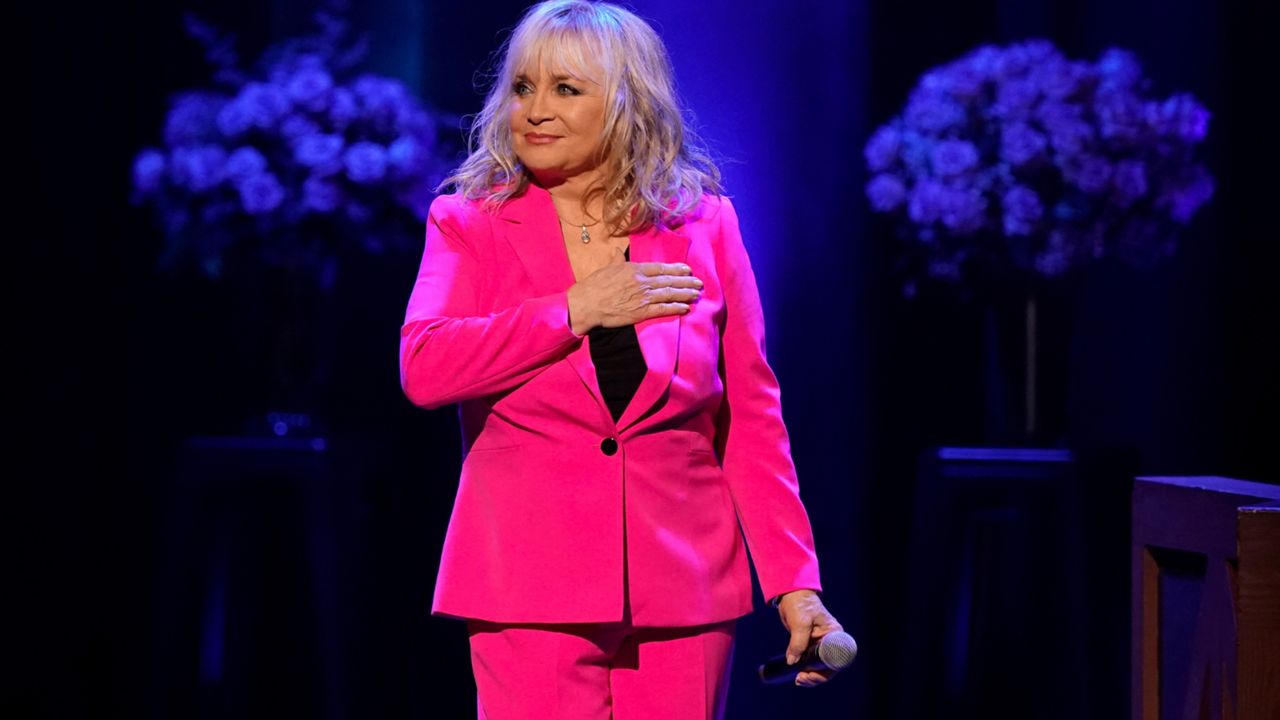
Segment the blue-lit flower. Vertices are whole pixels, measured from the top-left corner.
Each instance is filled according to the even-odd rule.
[[[254,127],[254,117],[245,101],[238,97],[224,104],[217,114],[215,122],[221,133],[228,139],[236,139]]]
[[[437,114],[412,95],[401,81],[362,71],[359,66],[367,50],[362,40],[351,42],[341,10],[327,5],[313,14],[315,34],[277,41],[251,63],[240,66],[231,37],[187,14],[187,31],[204,45],[208,63],[214,70],[208,88],[174,94],[163,123],[163,142],[138,152],[132,159],[133,201],[150,203],[167,241],[160,266],[173,270],[186,265],[216,276],[226,266],[221,255],[237,242],[250,242],[261,263],[300,265],[314,270],[321,285],[331,276],[339,248],[308,236],[318,233],[341,235],[340,241],[371,249],[411,246],[441,179],[446,157],[452,157],[455,147],[437,147]]]
[[[1037,118],[1047,131],[1050,144],[1056,152],[1062,155],[1076,155],[1089,149],[1094,139],[1094,129],[1084,117],[1082,109],[1079,105],[1046,101],[1037,109]]]
[[[1080,92],[1092,74],[1086,65],[1058,57],[1036,65],[1030,72],[1030,79],[1045,97],[1059,101],[1068,99]]]
[[[1187,223],[1202,204],[1208,201],[1215,192],[1215,181],[1202,165],[1195,165],[1167,186],[1160,200],[1162,205],[1168,208],[1172,218],[1180,223]]]
[[[1005,124],[1001,130],[1000,148],[999,153],[1000,159],[1016,168],[1026,165],[1042,157],[1049,143],[1044,135],[1025,123],[1019,122]]]
[[[154,148],[146,148],[135,157],[133,168],[133,184],[137,191],[144,194],[149,194],[159,191],[163,186],[166,169],[166,159],[162,152]]]
[[[1187,222],[1214,193],[1213,177],[1192,159],[1194,147],[1205,139],[1211,114],[1189,93],[1163,99],[1149,98],[1139,62],[1131,52],[1112,48],[1090,63],[1065,58],[1048,40],[1035,39],[1003,47],[984,45],[954,61],[925,71],[899,115],[872,133],[863,150],[870,179],[864,189],[872,210],[897,215],[902,236],[918,240],[904,266],[946,279],[970,260],[985,262],[993,251],[1005,253],[991,268],[1012,267],[1051,276],[1063,274],[1088,259],[1115,253],[1120,259],[1161,257],[1173,246],[1174,224]],[[982,241],[962,240],[979,233]]]
[[[305,181],[303,187],[303,202],[308,209],[322,213],[332,212],[340,206],[344,198],[344,194],[339,184],[331,178],[311,176]]]
[[[940,91],[932,91],[918,89],[912,93],[905,112],[905,119],[913,126],[931,133],[938,134],[963,124],[966,118],[963,106]]]
[[[1099,93],[1094,108],[1098,121],[1099,135],[1106,140],[1125,145],[1130,145],[1139,141],[1145,128],[1145,108],[1136,95],[1122,90],[1116,90]]]
[[[281,120],[279,130],[281,137],[288,141],[292,141],[304,136],[318,134],[321,130],[320,125],[302,113],[289,113]]]
[[[868,141],[864,150],[864,154],[869,171],[878,172],[889,169],[897,160],[900,143],[899,133],[893,128],[889,126],[884,126],[877,130]]]
[[[1148,106],[1147,121],[1158,133],[1176,138],[1184,142],[1193,143],[1200,142],[1207,135],[1210,112],[1193,97],[1186,93],[1174,95],[1161,103],[1153,103]]]
[[[334,84],[331,76],[324,68],[312,63],[300,68],[288,78],[285,85],[286,93],[292,102],[312,112],[322,112],[327,109],[331,98]]]
[[[388,165],[396,172],[397,176],[408,176],[416,174],[424,170],[429,159],[427,149],[416,137],[406,135],[398,138],[389,145],[386,152]]]
[[[171,179],[176,186],[186,189],[193,193],[204,193],[223,181],[227,153],[220,145],[201,145],[190,147],[178,147],[173,151],[169,165]]]
[[[992,114],[1010,120],[1020,120],[1029,117],[1035,109],[1036,104],[1040,98],[1040,91],[1036,84],[1030,80],[1019,78],[1014,78],[1001,83],[996,92],[996,101],[994,105]]]
[[[285,115],[290,108],[290,102],[283,89],[276,85],[256,81],[252,81],[245,85],[238,97],[238,101],[244,103],[245,111],[252,119],[253,124],[258,128],[267,129],[274,127]]]
[[[1064,159],[1062,166],[1064,178],[1084,192],[1093,195],[1097,195],[1110,189],[1113,170],[1113,165],[1103,156],[1091,154],[1082,154]]]
[[[1041,274],[1050,277],[1061,275],[1068,271],[1072,264],[1071,251],[1072,243],[1068,236],[1068,231],[1060,229],[1050,231],[1047,247],[1036,255],[1034,262],[1035,270]]]
[[[357,78],[352,87],[364,115],[374,121],[385,121],[397,118],[402,110],[402,106],[408,98],[408,92],[402,83],[394,79],[367,74]]]
[[[269,172],[264,172],[253,175],[242,180],[238,185],[241,202],[246,212],[250,214],[263,214],[271,212],[279,207],[285,198],[285,192],[277,177]]]
[[[978,165],[979,157],[977,148],[969,141],[949,139],[940,142],[934,147],[931,156],[931,163],[935,174],[944,178],[960,175],[973,169]]]
[[[957,235],[966,235],[974,233],[983,226],[986,220],[987,199],[974,189],[960,188],[947,188],[941,196],[940,219],[943,225]]]
[[[1036,224],[1043,216],[1044,208],[1037,193],[1026,186],[1014,185],[1004,195],[1002,205],[1004,212],[1002,218],[1004,231],[1009,236],[1030,235]]]
[[[259,174],[267,169],[267,160],[257,148],[250,146],[243,146],[236,149],[228,156],[225,166],[226,177],[234,182],[239,182],[252,175]]]
[[[331,105],[329,109],[329,118],[331,123],[336,130],[343,130],[359,117],[359,105],[353,92],[344,86],[334,89]]]
[[[192,145],[215,141],[217,136],[217,130],[215,119],[220,109],[228,100],[220,94],[204,91],[188,91],[176,96],[166,119],[163,135],[166,145],[171,148],[186,145]]]
[[[1127,207],[1147,194],[1148,182],[1146,174],[1146,164],[1140,160],[1132,159],[1120,160],[1116,165],[1112,180],[1114,190],[1113,199],[1119,207]]]
[[[944,185],[936,180],[928,179],[922,179],[911,189],[907,206],[908,215],[913,222],[919,225],[925,225],[938,221],[943,211],[943,207],[946,202],[947,191]]]
[[[387,167],[387,156],[385,148],[375,142],[361,141],[350,146],[343,154],[343,162],[348,177],[354,182],[367,184],[377,182],[384,177]]]
[[[1119,90],[1124,91],[1130,91],[1137,90],[1142,80],[1142,66],[1133,52],[1117,48],[1109,48],[1100,56],[1097,67],[1103,91]]]
[[[344,142],[341,135],[333,134],[312,134],[299,137],[293,145],[293,155],[296,162],[303,166],[311,169],[313,173],[322,175],[336,173],[342,169],[342,154],[344,147]]]
[[[963,100],[978,96],[982,91],[986,79],[982,73],[972,66],[962,61],[946,67],[928,72],[921,79],[919,86],[929,91],[940,92]]]
[[[989,44],[980,46],[969,53],[962,61],[970,71],[985,79],[995,79],[999,73],[999,62],[1003,52],[999,47]]]
[[[907,196],[906,188],[902,181],[896,176],[891,174],[878,174],[867,183],[866,193],[875,211],[884,212],[892,211],[902,205]]]

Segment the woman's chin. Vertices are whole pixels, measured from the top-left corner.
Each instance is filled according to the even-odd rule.
[[[555,166],[534,166],[526,163],[522,163],[526,169],[540,185],[552,184],[557,183],[586,171],[557,165]]]

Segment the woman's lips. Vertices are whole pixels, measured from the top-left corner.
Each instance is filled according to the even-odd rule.
[[[557,140],[560,136],[544,135],[528,133],[524,135],[528,142],[532,144],[548,144]]]

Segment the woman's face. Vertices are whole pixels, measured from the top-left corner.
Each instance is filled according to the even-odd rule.
[[[605,107],[603,86],[593,81],[547,70],[545,63],[535,70],[527,68],[518,70],[511,91],[514,97],[511,105],[510,122],[513,148],[521,163],[543,183],[596,170],[594,156],[602,140]],[[599,67],[589,67],[585,70],[594,77],[604,77]]]

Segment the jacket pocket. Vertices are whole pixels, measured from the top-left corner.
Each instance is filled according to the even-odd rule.
[[[484,453],[518,449],[523,446],[518,443],[505,443],[498,445],[475,445],[468,451],[468,455],[476,453]]]
[[[714,447],[711,441],[699,432],[688,430],[671,430],[685,437],[689,455],[702,454],[707,454],[715,457],[715,452]]]

